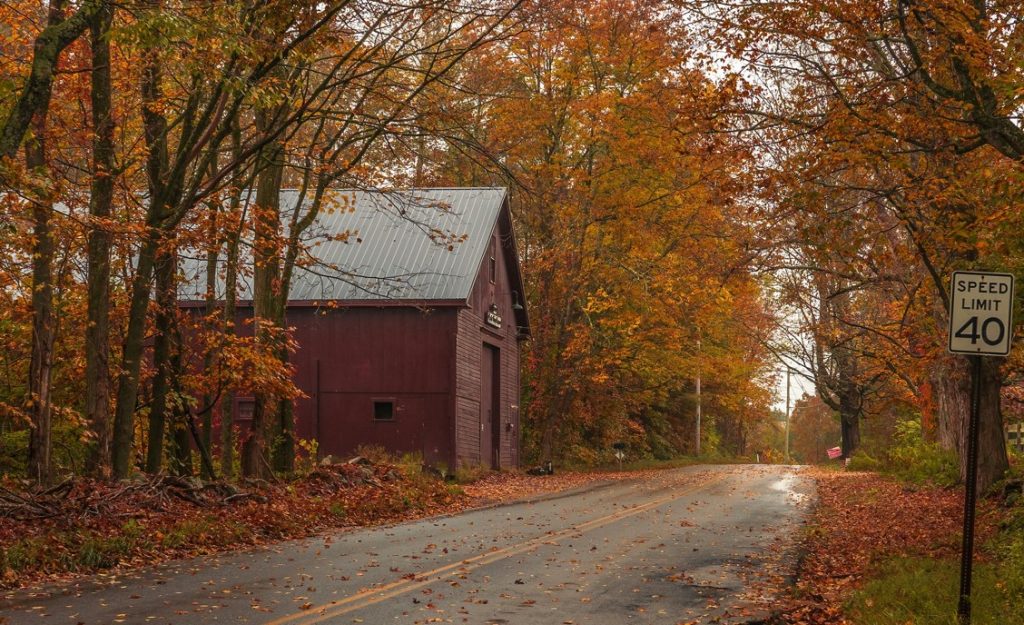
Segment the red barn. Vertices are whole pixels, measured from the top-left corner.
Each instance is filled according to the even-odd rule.
[[[519,464],[520,343],[529,332],[520,267],[505,188],[455,188],[384,192],[338,191],[332,198],[333,209],[322,214],[308,234],[309,257],[297,268],[291,286],[286,320],[299,347],[292,357],[297,384],[307,396],[296,403],[296,436],[317,441],[320,455],[346,455],[365,443],[397,452],[421,452],[426,463],[459,466],[515,467]],[[251,299],[250,285],[242,284],[239,295],[244,316]],[[242,427],[252,401],[241,398],[237,413]],[[283,211],[297,203],[297,192],[283,192]],[[197,291],[185,300],[202,299]]]

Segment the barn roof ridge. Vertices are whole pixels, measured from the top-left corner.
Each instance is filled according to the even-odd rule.
[[[301,266],[297,265],[290,288],[289,302],[343,302],[347,305],[394,305],[404,302],[448,304],[469,299],[491,233],[497,228],[503,210],[507,210],[508,192],[507,187],[420,187],[388,190],[356,189],[330,189],[330,194],[352,194],[354,205],[344,210],[321,211],[311,229],[303,233],[306,250]],[[197,254],[193,259],[183,254],[179,301],[184,304],[204,300],[206,260]],[[240,271],[238,301],[252,301],[252,278]],[[296,206],[298,189],[281,189],[282,215]],[[217,287],[217,299],[224,299],[223,269]],[[310,198],[308,193],[300,210]]]
[[[350,187],[328,188],[328,191],[361,191],[372,193],[409,192],[422,191],[461,191],[484,190],[500,190],[507,191],[508,187],[493,185],[495,186],[480,185],[482,186],[439,186],[417,187],[372,188]],[[300,187],[282,187],[280,191],[297,191]]]

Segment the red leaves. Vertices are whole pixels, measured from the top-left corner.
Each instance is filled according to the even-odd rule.
[[[262,484],[259,491],[240,496],[236,489],[221,483],[188,489],[189,482],[176,478],[158,477],[148,480],[109,484],[76,479],[63,497],[29,498],[36,507],[45,506],[44,515],[0,517],[0,587],[13,587],[42,579],[123,566],[133,566],[172,558],[221,551],[231,547],[258,544],[272,540],[307,536],[332,527],[374,525],[463,509],[472,504],[470,499],[449,489],[443,482],[418,475],[407,475],[398,467],[383,465],[335,465],[317,468],[309,477],[283,484]]]
[[[841,614],[843,601],[881,559],[893,556],[947,557],[958,553],[961,528],[963,499],[962,491],[931,487],[909,487],[893,480],[869,473],[814,471],[813,475],[817,481],[819,504],[803,545],[806,554],[801,564],[794,594],[786,604],[779,622],[794,625],[846,625],[850,622]],[[978,543],[982,545],[995,528],[993,508],[983,501],[978,516]]]

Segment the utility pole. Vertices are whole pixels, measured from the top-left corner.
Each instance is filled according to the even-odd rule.
[[[697,340],[698,358],[696,381],[696,420],[695,443],[695,456],[699,456],[701,452],[701,381],[700,360],[701,344],[700,339]]]
[[[790,464],[790,384],[791,370],[787,365],[786,378],[786,408],[785,431],[785,455],[784,455],[786,464]]]

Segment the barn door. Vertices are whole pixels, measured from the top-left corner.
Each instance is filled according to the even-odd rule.
[[[480,448],[481,463],[489,463],[495,469],[500,469],[500,398],[501,394],[500,383],[500,360],[498,348],[484,344],[483,349],[481,380],[481,425]]]

